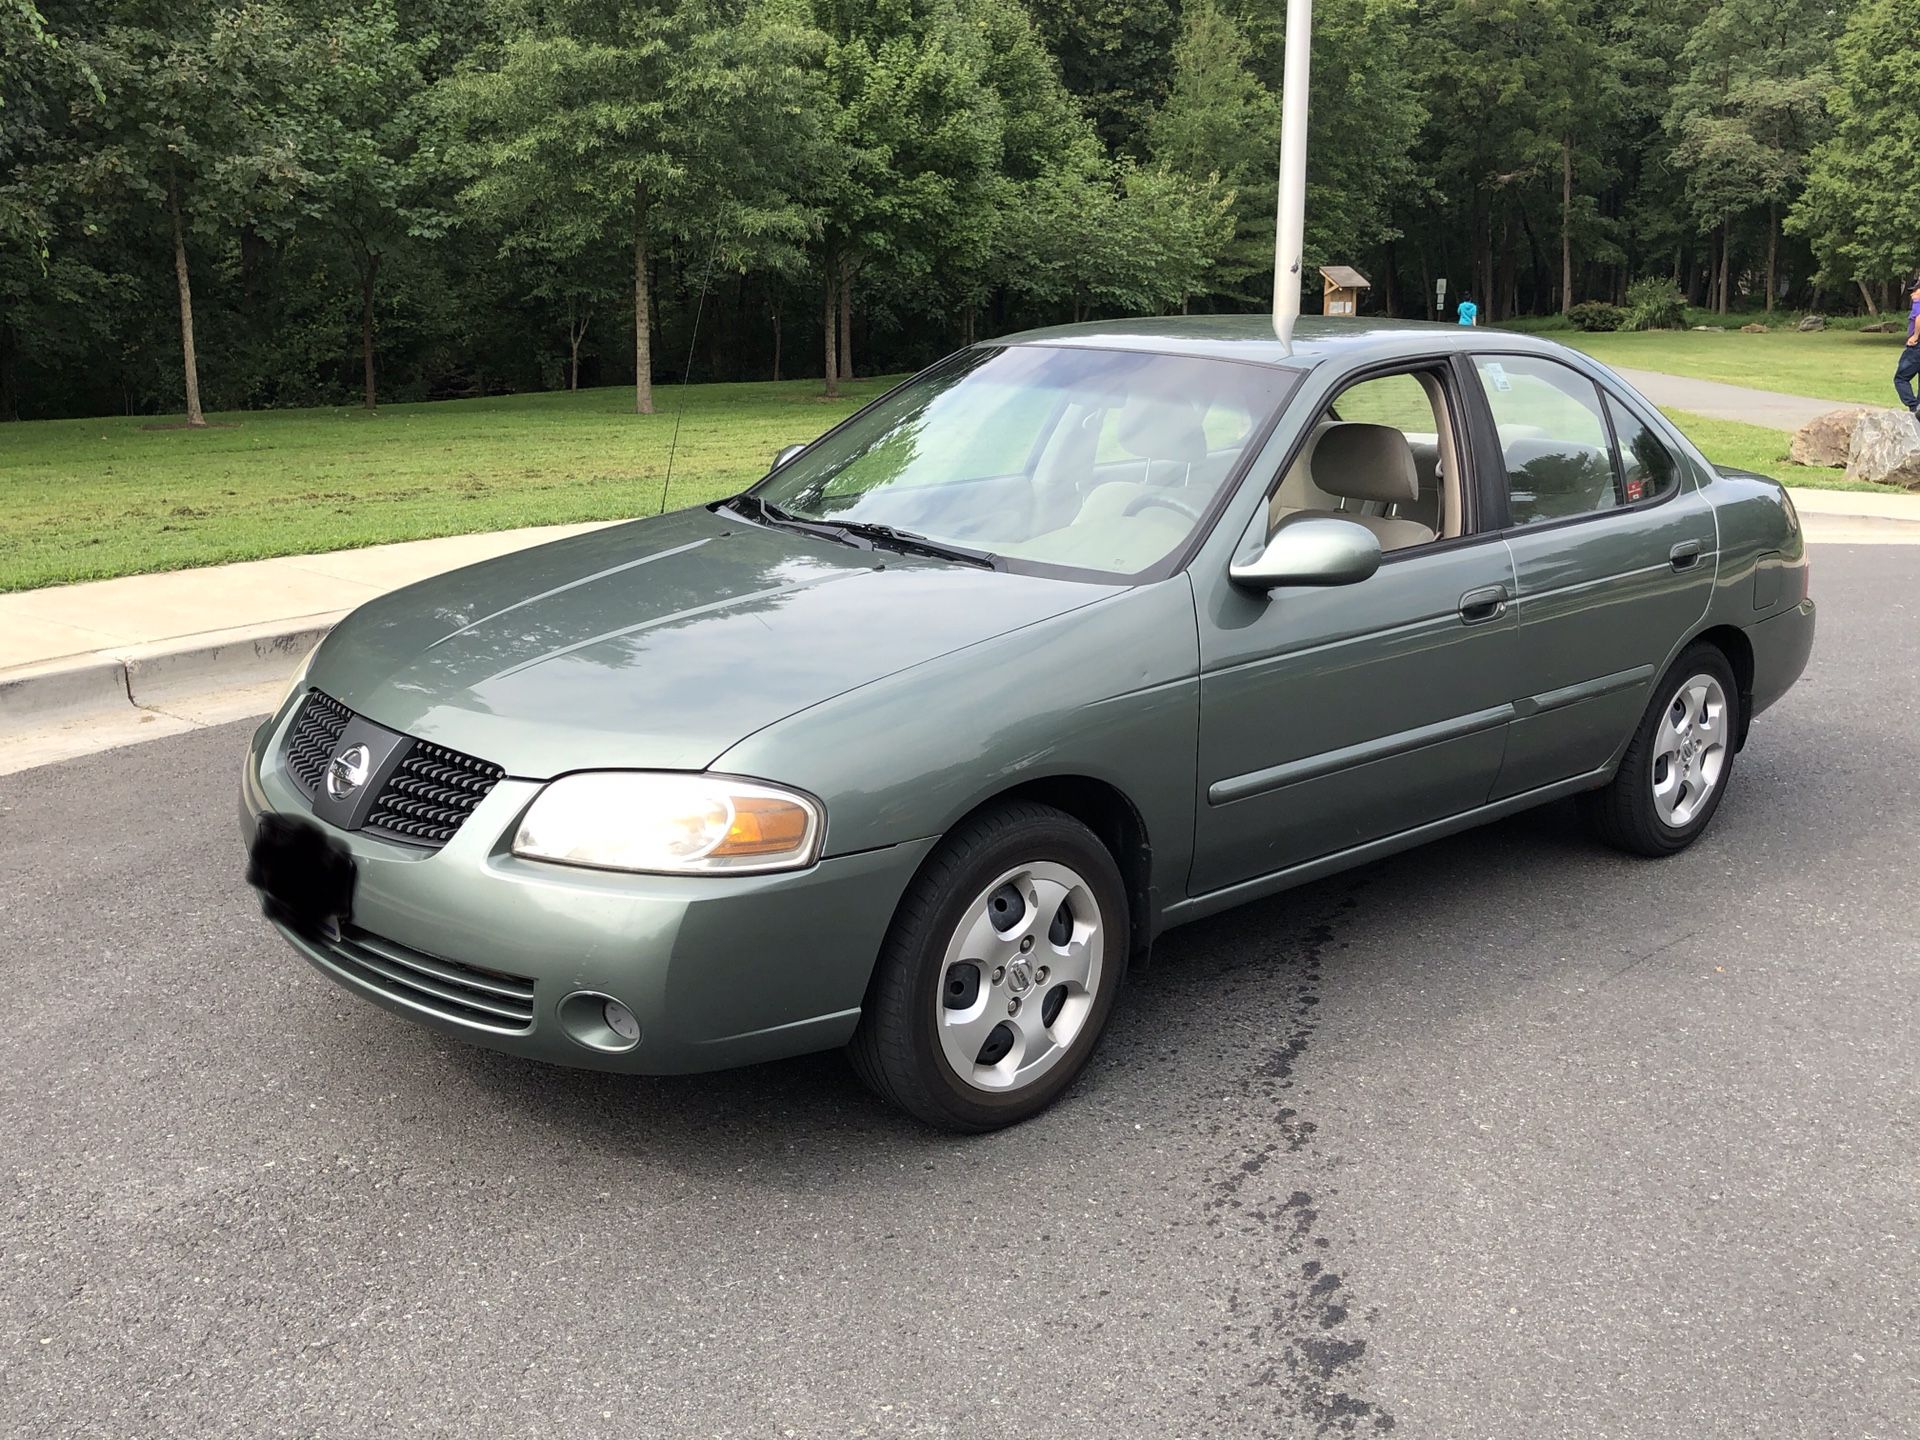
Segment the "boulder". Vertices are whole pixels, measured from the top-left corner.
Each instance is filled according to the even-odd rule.
[[[1826,316],[1810,314],[1802,318],[1796,327],[1799,332],[1810,332],[1823,331],[1827,324]]]
[[[1793,463],[1805,466],[1844,468],[1848,463],[1853,436],[1860,418],[1873,412],[1869,407],[1848,407],[1828,412],[1806,423],[1795,432],[1790,449],[1790,458]]]
[[[1904,410],[1871,410],[1862,414],[1857,421],[1851,440],[1846,476],[1850,480],[1859,480],[1911,490],[1920,490],[1920,421]]]
[[[1740,326],[1740,333],[1753,334],[1762,334],[1769,333],[1770,327],[1762,323],[1754,322]]]
[[[1715,325],[1696,325],[1690,328],[1695,332],[1716,333],[1723,333],[1727,327]]]
[[[1889,320],[1866,325],[1862,327],[1858,333],[1865,334],[1885,334],[1904,332],[1905,326],[1898,322]]]

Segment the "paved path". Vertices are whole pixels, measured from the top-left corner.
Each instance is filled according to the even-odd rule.
[[[1815,565],[1821,638],[1803,683],[1757,724],[1711,833],[1672,861],[1631,860],[1591,846],[1562,806],[1468,834],[1171,934],[1122,995],[1106,1044],[1057,1111],[1001,1136],[938,1137],[880,1108],[833,1055],[729,1074],[660,1081],[542,1068],[421,1031],[330,986],[266,931],[243,881],[233,802],[245,727],[200,732],[0,780],[7,1025],[0,1032],[0,1436],[656,1437],[1073,1440],[1273,1437],[1602,1437],[1612,1440],[1896,1440],[1920,1413],[1919,976],[1911,920],[1920,908],[1920,741],[1920,549],[1837,547]]]
[[[1711,418],[1741,422],[1787,432],[1795,431],[1810,420],[1838,409],[1853,408],[1841,402],[1731,385],[1719,382],[1636,369],[1615,367],[1615,372],[1657,406],[1682,410]]]

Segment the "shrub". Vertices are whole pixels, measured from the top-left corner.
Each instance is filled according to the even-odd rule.
[[[1634,283],[1627,291],[1626,326],[1634,330],[1675,329],[1686,328],[1685,299],[1667,278],[1648,278]]]
[[[1576,329],[1588,332],[1602,332],[1617,331],[1623,328],[1627,319],[1627,312],[1621,307],[1602,301],[1590,301],[1573,305],[1567,313],[1567,318]]]

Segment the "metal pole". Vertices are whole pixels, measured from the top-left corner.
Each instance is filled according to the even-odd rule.
[[[1275,264],[1274,331],[1282,346],[1290,353],[1294,327],[1300,313],[1304,234],[1312,0],[1288,0],[1285,39],[1282,108],[1281,158],[1278,190]]]

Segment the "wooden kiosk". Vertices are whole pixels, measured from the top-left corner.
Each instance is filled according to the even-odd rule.
[[[1370,282],[1361,272],[1349,266],[1334,265],[1321,267],[1319,272],[1323,280],[1323,316],[1356,317],[1362,292],[1370,289]]]

